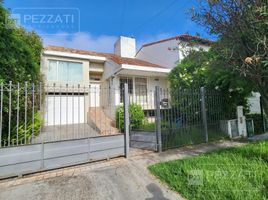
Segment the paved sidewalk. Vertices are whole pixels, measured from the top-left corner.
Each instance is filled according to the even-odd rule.
[[[88,164],[40,173],[21,178],[6,180],[0,182],[0,198],[5,200],[14,199],[26,200],[30,199],[42,199],[46,200],[55,199],[80,199],[99,200],[97,199],[125,200],[154,199],[152,200],[181,199],[180,195],[170,190],[149,173],[146,166],[162,161],[180,159],[186,156],[191,156],[217,149],[240,145],[243,143],[229,142],[216,143],[192,146],[166,151],[162,153],[155,153],[137,150],[133,152],[131,156],[127,161],[124,157],[95,163]]]
[[[264,140],[268,140],[268,133],[263,133],[265,134],[255,135],[254,136],[247,138],[250,140],[255,141]]]

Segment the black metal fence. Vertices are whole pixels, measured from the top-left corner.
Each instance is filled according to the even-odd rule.
[[[220,91],[209,89],[201,88],[199,89],[188,89],[173,91],[160,91],[161,107],[161,125],[162,145],[162,149],[174,148],[185,145],[202,143],[210,141],[222,139],[227,137],[226,133],[222,130],[221,121],[233,118],[233,113],[226,112],[226,104]]]
[[[9,82],[9,84],[0,83],[0,148],[7,147],[33,144],[85,138],[108,135],[121,134],[120,127],[116,127],[115,120],[115,96],[121,92],[117,89],[107,88],[88,85],[74,84],[59,84],[53,83],[49,84],[15,83]]]
[[[168,89],[162,89],[156,86],[156,89],[152,91],[147,91],[140,94],[136,92],[137,97],[133,98],[130,94],[130,105],[135,105],[139,107],[143,110],[144,119],[137,125],[136,120],[130,110],[130,136],[133,140],[130,144],[138,144],[142,147],[153,148],[149,145],[155,145],[155,149],[167,149],[179,147],[185,145],[202,143],[222,139],[228,137],[223,126],[225,120],[229,120],[235,118],[235,110],[230,110],[220,91],[213,89],[207,89],[203,88],[197,89],[184,89],[172,91]],[[133,110],[137,113],[137,108]]]
[[[157,150],[156,125],[156,111],[155,94],[155,90],[148,90],[145,86],[140,86],[133,91],[133,89],[129,89],[129,100],[130,106],[129,104],[130,120],[130,146],[134,148],[138,148],[150,150]]]

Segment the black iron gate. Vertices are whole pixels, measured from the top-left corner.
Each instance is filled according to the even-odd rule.
[[[130,127],[130,133],[129,131],[130,139],[130,147],[156,151],[157,149],[156,125],[156,119],[155,94],[155,90],[148,90],[141,88],[133,94],[130,90],[129,93],[129,105]]]
[[[160,99],[168,99],[168,104],[165,109],[162,105],[161,108],[161,130],[162,148],[163,150],[191,144],[197,144],[215,140],[223,139],[227,136],[222,127],[222,123],[227,119],[230,119],[232,113],[226,110],[226,103],[220,91],[209,89],[201,88],[199,89],[188,89],[173,91],[160,91]]]
[[[161,89],[157,86],[154,91],[150,91],[144,90],[140,93],[128,91],[130,123],[129,131],[130,135],[130,147],[155,150],[159,151],[191,144],[203,143],[228,137],[224,125],[227,119],[232,119],[231,112],[228,110],[228,106],[224,100],[223,96],[220,91],[213,89],[209,89],[205,90],[205,88],[195,89],[186,89],[173,91]]]

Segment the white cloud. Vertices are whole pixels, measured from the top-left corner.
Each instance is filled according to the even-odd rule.
[[[113,50],[114,44],[118,37],[114,36],[105,35],[95,36],[91,35],[93,34],[82,32],[81,32],[74,34],[60,33],[48,35],[49,34],[39,34],[42,36],[44,45],[46,46],[49,45],[55,45],[67,47],[72,48],[95,51],[100,52],[113,52]]]
[[[118,37],[116,36],[111,35],[107,35],[93,36],[92,34],[85,32],[78,32],[80,33],[73,34],[63,33],[51,34],[51,35],[39,33],[42,36],[44,45],[46,46],[49,45],[54,45],[80,49],[101,52],[113,52],[114,48],[114,44],[116,41]],[[172,34],[166,33],[159,33],[161,34],[143,36],[137,39],[137,46],[136,44],[137,50],[138,50],[143,44],[159,40],[168,38],[173,36]]]

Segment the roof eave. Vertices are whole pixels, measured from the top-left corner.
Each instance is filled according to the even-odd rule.
[[[74,53],[64,52],[49,50],[45,50],[43,53],[43,55],[53,56],[62,57],[74,58],[81,59],[92,60],[90,61],[105,62],[107,60],[106,57],[98,56],[88,55],[78,54]]]
[[[123,69],[137,70],[142,71],[153,72],[164,73],[168,73],[172,70],[171,69],[158,67],[154,67],[144,66],[136,65],[122,64],[121,67]]]

